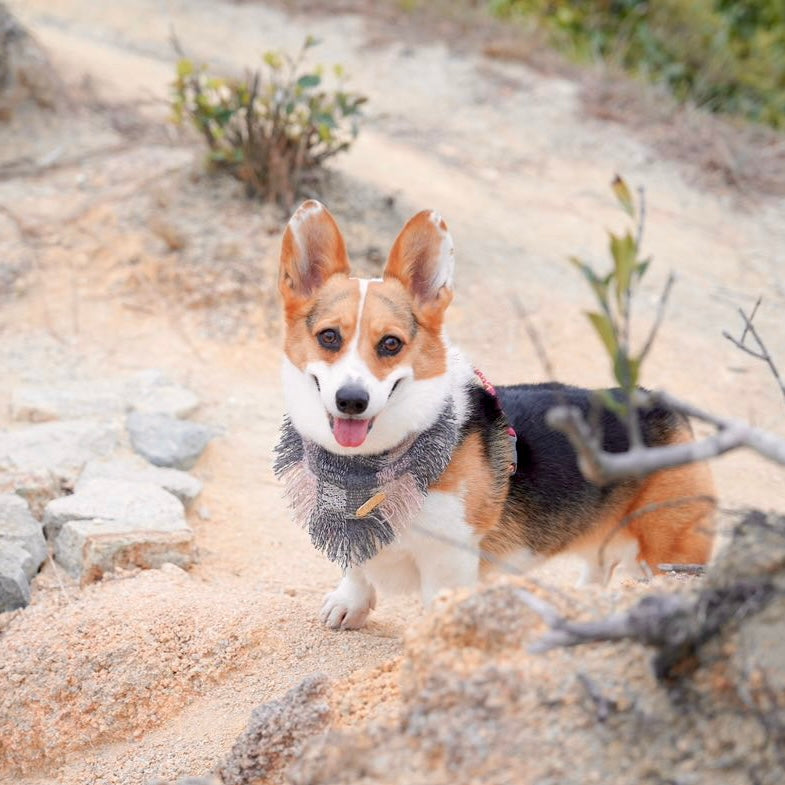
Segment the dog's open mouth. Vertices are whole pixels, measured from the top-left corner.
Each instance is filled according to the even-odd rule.
[[[357,447],[362,445],[372,427],[375,418],[365,419],[344,418],[334,417],[328,414],[330,424],[334,437],[339,444],[344,447]]]

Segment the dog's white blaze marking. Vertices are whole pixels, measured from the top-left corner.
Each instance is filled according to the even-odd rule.
[[[358,308],[355,333],[349,346],[349,355],[355,356],[357,353],[357,348],[359,344],[361,329],[362,317],[370,281],[369,279],[352,279],[358,281],[360,296]]]
[[[306,367],[307,372],[314,374],[319,380],[325,407],[333,416],[339,416],[335,401],[335,395],[340,388],[349,383],[356,383],[361,385],[368,391],[371,398],[369,402],[369,417],[374,416],[372,409],[375,401],[381,397],[377,387],[384,384],[375,378],[359,353],[359,345],[361,334],[361,323],[370,279],[351,279],[357,282],[360,294],[355,331],[343,357],[333,364],[320,361],[309,363]]]

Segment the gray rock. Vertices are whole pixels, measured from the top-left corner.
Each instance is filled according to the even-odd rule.
[[[75,489],[78,493],[85,483],[98,478],[147,483],[151,483],[160,487],[179,498],[186,508],[193,502],[202,490],[202,484],[198,479],[187,473],[176,469],[151,466],[148,462],[137,456],[90,461],[83,469]]]
[[[119,426],[100,422],[76,420],[40,424],[8,430],[0,430],[0,492],[15,492],[27,499],[33,508],[34,513],[38,514],[47,501],[63,493],[63,487],[71,487],[87,461],[108,455],[116,449],[119,438]]]
[[[195,560],[194,535],[186,523],[182,503],[175,497],[154,484],[97,478],[86,482],[73,495],[52,501],[46,508],[44,519],[47,536],[54,539],[55,558],[70,574],[81,579],[83,583],[98,579],[113,569],[133,567],[154,568],[170,562],[184,568]]]
[[[11,398],[11,414],[13,419],[18,421],[41,422],[60,420],[87,418],[110,418],[120,416],[126,411],[127,407],[122,385],[110,380],[91,380],[82,382],[42,386],[27,385],[14,389]]]
[[[93,520],[123,521],[133,528],[154,528],[159,525],[164,530],[185,524],[183,505],[178,499],[155,484],[100,478],[96,478],[80,484],[77,493],[52,500],[45,508],[43,522],[47,538],[54,539],[64,524],[70,521]]]
[[[98,580],[107,572],[135,567],[146,569],[157,568],[168,562],[184,568],[195,562],[195,554],[193,533],[186,525],[177,526],[172,523],[168,529],[159,525],[148,528],[139,521],[130,522],[93,519],[77,521],[71,521],[63,525],[54,543],[55,558],[63,568],[83,584]]]
[[[164,414],[174,417],[187,417],[194,413],[201,403],[198,396],[190,389],[172,382],[161,372],[157,370],[149,370],[138,373],[126,386],[126,393],[129,410],[151,414],[156,413]]]
[[[126,418],[126,424],[134,450],[155,465],[185,469],[193,467],[214,434],[211,429],[203,425],[173,418],[165,415],[134,412]]]
[[[199,399],[191,390],[170,381],[160,370],[146,370],[126,379],[95,379],[41,386],[28,385],[17,388],[12,392],[11,409],[13,419],[35,422],[87,418],[115,418],[133,410],[187,417],[199,407]]]
[[[25,564],[25,573],[28,579],[32,579],[47,556],[47,547],[41,524],[33,517],[25,500],[14,494],[0,494],[0,551],[4,548],[6,543],[14,543],[24,549],[30,557]]]
[[[30,600],[30,584],[26,573],[26,569],[31,560],[26,550],[16,543],[8,541],[0,545],[0,613],[26,606]]]

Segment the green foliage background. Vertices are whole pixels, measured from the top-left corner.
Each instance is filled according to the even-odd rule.
[[[776,128],[785,128],[785,0],[490,0],[490,8],[497,15],[507,18],[525,18],[545,26],[556,44],[578,59],[599,59],[618,63],[627,70],[667,85],[677,98],[691,100],[710,111],[736,113]]]

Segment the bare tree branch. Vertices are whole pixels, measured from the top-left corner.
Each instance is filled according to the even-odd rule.
[[[675,274],[671,272],[667,280],[664,288],[659,300],[656,317],[643,348],[639,356],[639,362],[642,362],[648,354],[653,344],[662,322],[670,293],[676,279]]]
[[[740,420],[720,417],[704,411],[665,392],[646,393],[640,392],[635,403],[646,407],[661,405],[668,409],[715,425],[719,429],[716,433],[697,441],[660,447],[636,447],[624,453],[611,453],[603,450],[597,437],[577,407],[559,405],[548,411],[546,420],[550,427],[565,434],[576,451],[580,469],[586,479],[600,486],[631,477],[644,477],[657,471],[709,459],[741,447],[750,448],[769,460],[785,465],[785,440],[770,432],[765,431]]]
[[[544,619],[552,630],[531,645],[530,650],[534,653],[544,653],[554,648],[581,645],[586,643],[619,640],[631,638],[648,645],[657,645],[663,639],[662,621],[683,613],[693,604],[687,595],[652,595],[645,597],[628,611],[597,620],[582,622],[575,622],[562,617],[552,620]]]
[[[530,316],[521,299],[516,294],[510,298],[514,308],[521,320],[548,380],[554,380],[556,377],[554,369],[539,333],[531,320]]]
[[[647,212],[645,186],[638,186],[639,206],[639,216],[635,241],[637,250],[640,250],[643,238]]]
[[[762,296],[759,296],[751,313],[748,321],[743,332],[740,340],[743,344],[749,329],[749,325],[754,319],[758,309],[762,301]]]
[[[765,362],[769,367],[784,397],[785,397],[785,384],[779,370],[753,323],[754,318],[763,298],[759,297],[750,315],[746,315],[742,308],[738,308],[739,312],[744,322],[745,326],[740,339],[736,339],[726,331],[722,333],[724,337],[745,353],[757,359]],[[751,335],[758,347],[757,351],[749,346],[745,342],[748,334]]]

